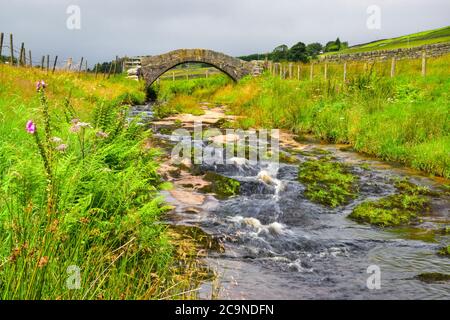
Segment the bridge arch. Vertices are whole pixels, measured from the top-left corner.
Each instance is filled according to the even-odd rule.
[[[204,49],[179,49],[163,54],[154,56],[144,57],[141,60],[141,73],[147,84],[149,86],[160,77],[164,73],[178,65],[186,63],[205,63],[214,67],[222,71],[235,81],[237,81],[247,75],[252,73],[252,64],[216,51]]]

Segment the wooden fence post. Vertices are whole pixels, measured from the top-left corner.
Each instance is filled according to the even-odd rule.
[[[45,57],[46,56],[42,56],[41,65],[41,70],[43,70],[44,69]]]
[[[291,63],[289,63],[289,78],[292,79],[292,74],[293,64]]]
[[[30,49],[29,52],[29,67],[32,68],[33,67],[32,58],[32,54]]]
[[[346,82],[347,76],[347,64],[348,63],[344,62],[343,69],[343,78],[344,82]]]
[[[10,65],[13,65],[14,58],[14,54],[13,39],[13,34],[10,34]]]
[[[18,65],[21,66],[23,66],[24,62],[23,58],[24,52],[24,44],[22,41],[21,46],[20,53],[18,61]]]
[[[2,55],[3,42],[4,38],[4,33],[2,33],[4,32],[0,33],[0,58]]]
[[[426,53],[425,49],[422,53],[422,76],[426,76],[426,62],[427,64],[426,57]]]
[[[47,55],[46,64],[46,68],[48,74],[49,71],[50,57],[51,56]]]
[[[55,71],[56,66],[58,58],[58,57],[56,54],[53,65],[52,72],[53,74]]]
[[[172,71],[172,81],[175,81],[175,73],[176,72]]]
[[[312,61],[310,64],[310,80],[313,80],[313,76],[314,68],[313,64],[314,65]]]
[[[78,73],[81,73],[81,69],[83,66],[84,57],[81,57],[80,66],[78,68]]]
[[[111,75],[113,61],[111,61],[110,66],[107,77],[109,80],[110,77],[110,73]]]
[[[87,74],[88,70],[88,64],[86,59],[85,61],[85,71]]]
[[[325,63],[324,68],[324,79],[327,80],[327,75],[328,69],[327,71],[328,67],[327,63]]]
[[[395,76],[395,68],[396,62],[395,57],[393,57],[391,63],[391,69],[390,74],[391,78]]]
[[[297,68],[297,79],[300,80],[300,73],[301,69],[300,71],[301,68],[300,63]]]

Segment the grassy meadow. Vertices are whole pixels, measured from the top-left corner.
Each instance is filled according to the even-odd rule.
[[[189,298],[194,294],[188,291],[195,286],[195,275],[202,271],[183,258],[196,253],[195,245],[187,241],[172,241],[179,236],[160,222],[167,209],[158,191],[167,187],[157,174],[159,151],[150,144],[151,133],[146,128],[125,120],[125,110],[128,104],[143,103],[146,98],[143,84],[117,76],[109,79],[97,78],[93,75],[62,72],[47,74],[39,69],[12,67],[0,63],[0,299],[152,299]]]
[[[390,78],[390,61],[365,66],[361,63],[349,63],[347,81],[342,81],[342,65],[328,65],[327,80],[323,75],[324,65],[315,65],[313,79],[309,81],[309,70],[302,67],[301,79],[282,79],[267,73],[260,77],[243,79],[237,85],[227,80],[225,76],[189,81],[162,81],[156,89],[161,100],[167,102],[161,105],[162,113],[167,114],[171,112],[196,112],[195,105],[200,101],[206,100],[228,106],[228,113],[241,116],[235,126],[243,128],[258,127],[289,129],[298,134],[311,134],[318,138],[328,142],[350,144],[356,150],[390,161],[395,161],[431,174],[450,178],[450,67],[450,55],[428,60],[427,77],[421,77],[421,60],[402,60],[397,62],[395,77]]]

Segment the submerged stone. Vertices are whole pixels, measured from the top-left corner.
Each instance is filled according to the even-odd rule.
[[[416,276],[415,279],[417,279],[423,282],[429,283],[442,282],[446,282],[450,281],[450,274],[445,274],[434,272],[430,273],[423,273]]]

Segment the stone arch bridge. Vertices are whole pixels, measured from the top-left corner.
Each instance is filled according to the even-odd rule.
[[[254,63],[244,61],[240,59],[229,56],[225,54],[205,49],[179,49],[163,54],[154,56],[142,57],[141,60],[141,73],[147,84],[149,86],[163,74],[174,67],[181,64],[195,62],[208,64],[220,70],[236,81],[249,74],[255,74],[258,69]]]

